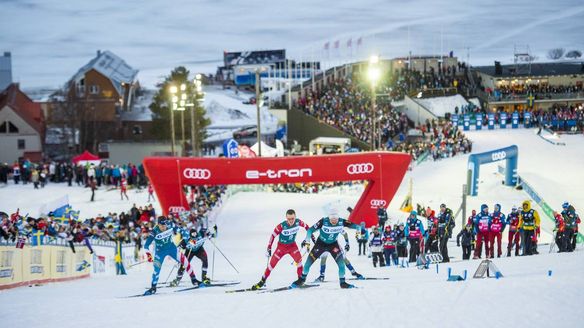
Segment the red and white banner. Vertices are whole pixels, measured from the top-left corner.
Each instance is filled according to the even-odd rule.
[[[323,156],[312,156],[273,158],[190,158],[150,157],[144,159],[144,167],[159,199],[164,214],[188,209],[188,202],[181,186],[185,185],[266,184],[365,180],[369,181],[349,218],[355,222],[365,221],[368,227],[378,223],[376,212],[379,206],[387,207],[401,183],[410,163],[410,156],[404,153],[382,152],[342,154]]]

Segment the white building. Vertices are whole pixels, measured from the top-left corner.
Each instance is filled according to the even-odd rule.
[[[44,132],[44,116],[42,112],[40,104],[34,102],[24,93],[19,88],[18,84],[12,83],[4,91],[0,92],[0,162],[12,163],[16,160],[23,159],[28,159],[34,162],[39,161],[42,159]]]

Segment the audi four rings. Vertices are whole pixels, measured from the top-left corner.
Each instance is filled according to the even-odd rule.
[[[192,179],[201,179],[206,180],[210,178],[211,174],[210,170],[206,169],[192,168],[188,168],[183,171],[183,175],[185,178]]]
[[[352,174],[364,174],[373,172],[375,166],[371,163],[359,163],[357,164],[351,164],[347,166],[347,173]]]

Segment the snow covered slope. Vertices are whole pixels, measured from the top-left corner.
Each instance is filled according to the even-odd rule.
[[[439,274],[433,266],[430,270],[419,270],[414,267],[399,269],[395,267],[373,268],[368,257],[356,256],[356,244],[350,231],[352,249],[348,255],[359,272],[369,277],[391,277],[385,281],[361,281],[353,282],[362,289],[342,290],[338,287],[336,265],[329,259],[326,282],[318,288],[259,294],[252,292],[237,294],[224,294],[225,288],[217,287],[175,294],[170,289],[160,289],[157,295],[146,298],[123,298],[129,295],[142,293],[149,284],[151,269],[140,271],[130,269],[128,276],[95,278],[30,288],[26,287],[0,292],[0,315],[3,321],[14,326],[73,327],[108,327],[122,323],[126,327],[285,327],[295,327],[306,324],[333,327],[378,326],[384,322],[396,327],[430,326],[435,327],[496,327],[500,326],[563,327],[578,327],[580,314],[571,310],[579,300],[579,291],[583,286],[581,274],[584,269],[584,253],[580,251],[569,254],[546,254],[530,257],[496,259],[495,263],[505,276],[501,279],[470,280],[455,283],[446,282],[448,266],[458,275],[466,269],[471,276],[480,262],[468,261],[439,265]],[[242,282],[239,287],[248,287],[259,279],[266,265],[265,247],[273,226],[281,220],[286,209],[295,208],[301,218],[311,225],[322,213],[323,204],[337,201],[338,197],[299,194],[239,193],[232,197],[225,207],[219,219],[219,236],[216,243],[237,267],[241,274],[236,274],[209,242],[205,246],[211,261],[215,257],[214,279],[236,279]],[[295,269],[289,257],[281,260],[268,281],[269,287],[285,286],[295,279]],[[161,281],[165,280],[173,266],[167,262],[161,274]],[[451,249],[456,261],[460,260],[460,253],[452,242]],[[314,279],[318,273],[318,265],[312,268],[309,280]],[[193,260],[195,267],[199,272],[200,262]],[[57,303],[68,310],[54,309]],[[554,272],[548,277],[548,269]],[[341,203],[348,200],[341,197]]]
[[[461,95],[458,94],[453,96],[439,97],[419,99],[415,99],[421,104],[431,112],[435,115],[439,117],[444,117],[446,113],[454,113],[457,106],[460,112],[463,107],[469,104],[467,100]]]

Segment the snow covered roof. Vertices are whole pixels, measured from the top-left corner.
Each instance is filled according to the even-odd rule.
[[[497,75],[495,72],[495,66],[483,66],[473,67],[473,69],[490,76],[494,76],[504,78],[523,76],[549,76],[572,75],[584,74],[584,62],[554,62],[550,63],[531,63],[531,73],[523,72],[519,74],[515,71],[515,64],[501,65],[502,70],[502,74]]]
[[[89,70],[94,69],[109,79],[113,84],[119,95],[123,95],[122,86],[123,83],[132,84],[139,70],[134,69],[118,56],[107,50],[105,51],[98,51],[97,56],[84,66],[71,78],[76,81],[86,74]]]

